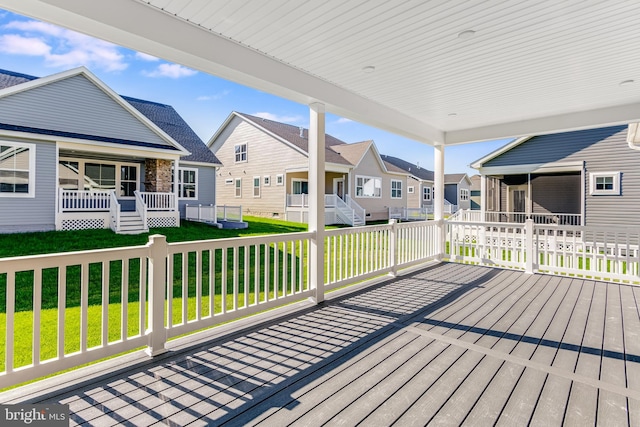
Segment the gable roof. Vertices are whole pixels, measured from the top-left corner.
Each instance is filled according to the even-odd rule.
[[[460,173],[456,174],[445,174],[444,177],[444,183],[447,184],[456,184],[460,183],[463,179],[466,179],[471,185],[471,181],[466,173]]]
[[[366,152],[372,146],[373,142],[372,140],[359,142],[347,144],[345,143],[333,145],[329,148],[337,153],[345,159],[351,164],[355,166],[359,164]]]
[[[190,155],[181,157],[180,161],[184,162],[207,163],[217,165],[221,164],[218,159],[177,112],[172,106],[168,105],[125,96],[121,97],[134,107],[191,153]]]
[[[157,128],[174,147],[185,154],[180,160],[217,165],[221,164],[202,141],[174,109],[168,105],[118,95],[114,93],[115,97],[120,99],[124,106],[136,115],[139,115],[152,126]],[[29,128],[24,126],[0,125],[0,128],[7,130],[16,130],[25,132],[92,140],[155,148],[167,149],[172,147],[116,138],[59,131],[48,129]],[[16,86],[24,83],[41,81],[49,78],[42,78],[0,69],[0,90]],[[80,68],[55,75],[63,78],[67,76],[82,74],[94,82],[104,86],[87,69]]]
[[[434,181],[434,172],[427,169],[423,168],[404,160],[399,158],[387,155],[381,155],[383,161],[402,171],[410,174],[421,180],[430,181]]]
[[[279,122],[239,112],[233,111],[208,142],[208,146],[213,150],[213,146],[214,142],[222,131],[231,121],[236,116],[251,123],[255,126],[285,143],[293,147],[300,152],[308,156],[309,149],[308,140],[308,129]],[[350,162],[335,151],[330,149],[330,146],[343,144],[347,145],[346,143],[328,134],[325,134],[325,162],[342,165],[353,166]]]

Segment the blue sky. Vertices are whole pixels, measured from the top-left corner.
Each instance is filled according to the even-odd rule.
[[[44,76],[84,65],[119,94],[172,105],[206,143],[233,110],[308,128],[309,116],[308,107],[303,105],[175,64],[127,49],[62,28],[8,12],[0,10],[0,68],[36,76]],[[328,114],[326,128],[328,133],[346,142],[355,142],[373,139],[381,154],[396,156],[433,170],[433,148],[429,146],[356,122]],[[470,176],[476,172],[467,166],[473,161],[504,145],[510,140],[501,140],[481,143],[447,147],[445,153],[445,173],[467,172]]]

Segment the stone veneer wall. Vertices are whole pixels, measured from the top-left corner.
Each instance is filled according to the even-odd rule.
[[[172,161],[160,159],[145,159],[145,191],[150,192],[160,192],[167,193],[171,192]]]

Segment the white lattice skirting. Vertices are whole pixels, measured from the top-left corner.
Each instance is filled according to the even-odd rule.
[[[105,228],[105,223],[103,219],[91,218],[93,219],[76,219],[62,220],[62,225],[60,229],[65,231],[72,230],[97,229]]]
[[[172,227],[178,227],[179,225],[175,217],[154,217],[148,218],[147,223],[149,228]]]

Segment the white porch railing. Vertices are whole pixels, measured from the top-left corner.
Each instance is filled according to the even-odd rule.
[[[175,193],[149,192],[140,192],[136,191],[135,193],[138,193],[143,201],[148,211],[173,211],[177,210],[177,206],[176,197]]]
[[[67,212],[98,211],[108,211],[110,210],[112,198],[111,197],[112,193],[115,195],[114,191],[88,191],[66,190],[59,187],[58,194],[58,213]]]
[[[309,249],[312,232],[287,234],[166,244],[165,236],[152,236],[146,246],[0,259],[0,282],[6,289],[4,309],[6,321],[0,328],[7,338],[0,364],[0,387],[5,387],[147,345],[149,355],[162,354],[166,339],[310,297],[316,292],[309,284]],[[326,236],[325,281],[327,289],[363,280],[438,257],[436,222],[423,222],[330,230]],[[32,299],[17,297],[25,289],[32,293]],[[43,342],[54,342],[55,346],[42,346]],[[56,326],[44,328],[44,324]]]
[[[185,219],[192,221],[196,221],[212,223],[217,223],[217,216],[216,214],[217,210],[215,205],[185,205]]]
[[[531,272],[542,272],[598,279],[640,283],[640,231],[622,227],[593,227],[539,224],[530,219],[521,224],[460,221],[446,221],[446,239],[447,249],[444,257],[452,261],[475,263],[490,266],[515,268]]]
[[[366,221],[366,210],[355,201],[349,194],[345,194],[344,200],[349,207],[354,211],[354,215],[356,219],[360,219],[363,226]]]
[[[144,227],[145,232],[149,231],[148,230],[148,226],[147,211],[149,210],[149,206],[147,204],[147,200],[155,200],[151,198],[145,198],[144,195],[146,193],[142,193],[136,190],[134,193],[136,203],[136,211],[139,216]]]
[[[426,207],[420,208],[393,207],[392,207],[389,207],[389,219],[397,219],[410,221],[423,220],[428,220],[428,210]]]
[[[481,211],[473,210],[459,210],[456,214],[455,218],[449,218],[456,220],[478,222],[524,223],[528,219],[532,219],[535,224],[546,224],[569,225],[577,226],[582,225],[582,214],[552,213],[531,213],[531,214],[520,212],[484,212],[484,215]]]
[[[308,198],[308,194],[287,194],[286,197],[286,206],[289,207],[308,207],[309,205]]]

